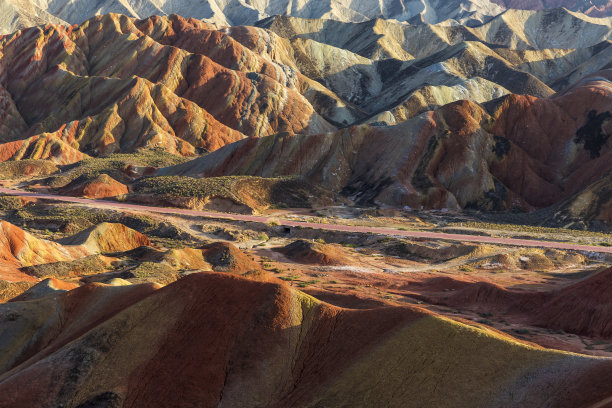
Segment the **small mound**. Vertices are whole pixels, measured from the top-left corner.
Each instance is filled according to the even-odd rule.
[[[160,260],[164,253],[162,250],[149,246],[145,245],[123,252],[120,256],[129,258],[138,261],[156,261]]]
[[[413,260],[424,260],[436,262],[443,262],[470,254],[484,252],[488,249],[484,246],[456,243],[449,244],[442,242],[420,242],[403,240],[399,242],[393,242],[386,246],[383,250],[385,254]]]
[[[61,261],[67,261],[87,255],[85,250],[74,248],[66,248],[57,243],[37,238],[18,227],[5,221],[0,221],[0,265],[5,266],[11,265],[19,267],[28,266]]]
[[[84,175],[76,179],[60,190],[61,194],[66,195],[98,199],[118,196],[127,194],[128,190],[127,186],[117,181],[108,175],[106,174],[101,174],[94,178],[90,178]]]
[[[234,245],[230,243],[219,242],[206,245],[201,248],[203,254],[206,261],[211,264],[215,272],[227,272],[242,275],[247,275],[251,277],[259,277],[264,275],[264,273],[259,265],[256,263]]]
[[[193,269],[212,271],[211,265],[205,261],[202,251],[191,248],[181,248],[179,249],[171,249],[164,253],[161,258],[161,261],[164,262],[177,269],[188,269],[195,270]]]
[[[304,240],[298,240],[282,248],[276,250],[290,259],[299,263],[323,265],[327,266],[340,265],[345,265],[350,264],[350,260],[346,257],[341,249],[333,245]]]
[[[132,283],[124,279],[120,278],[113,278],[104,283],[110,286],[128,286],[132,285]]]
[[[12,302],[33,300],[60,293],[69,291],[78,287],[78,284],[66,282],[52,278],[48,278],[33,286],[18,296],[12,299]]]
[[[539,270],[543,269],[545,270],[553,268],[554,266],[553,262],[547,257],[543,254],[532,252],[534,253],[529,253],[523,256],[519,257],[521,264],[521,268],[527,270]]]
[[[64,245],[76,245],[84,247],[93,253],[108,253],[125,252],[143,246],[150,246],[151,242],[148,237],[119,223],[102,223],[83,231],[71,237],[66,238],[60,241]]]
[[[540,297],[538,293],[511,291],[500,286],[489,282],[475,282],[461,289],[455,291],[441,299],[437,303],[459,306],[466,305],[477,305],[478,308],[491,309],[509,309],[515,311],[526,311],[538,305]]]
[[[122,253],[120,257],[125,257],[138,262],[160,262],[168,265],[177,270],[199,270],[212,271],[211,265],[205,261],[204,256],[201,250],[190,248],[175,248],[165,251],[148,246],[143,246]]]
[[[504,253],[481,259],[476,265],[483,267],[493,267],[528,270],[549,270],[555,267],[562,267],[570,265],[578,265],[584,263],[585,259],[583,255],[555,250],[545,250],[533,248],[529,248],[514,252]]]

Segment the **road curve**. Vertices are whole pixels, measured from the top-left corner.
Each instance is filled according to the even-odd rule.
[[[268,223],[272,221],[276,222],[280,225],[290,227],[309,227],[314,229],[360,233],[371,233],[381,235],[456,241],[529,247],[547,248],[599,253],[612,253],[612,247],[593,246],[547,241],[506,238],[460,234],[454,234],[420,231],[407,231],[388,228],[352,226],[326,223],[312,223],[279,219],[261,216],[211,212],[172,208],[148,206],[111,201],[90,199],[30,192],[0,187],[0,193],[16,196],[50,200],[98,206],[122,210],[130,210],[168,214],[184,215],[200,217],[252,222]]]

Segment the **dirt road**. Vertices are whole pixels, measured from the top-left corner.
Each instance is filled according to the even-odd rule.
[[[314,223],[295,221],[259,216],[211,212],[172,208],[157,207],[111,201],[89,199],[38,193],[10,189],[0,187],[0,193],[17,196],[66,202],[101,207],[105,207],[118,210],[128,210],[144,212],[151,212],[240,221],[267,223],[274,221],[280,225],[288,227],[309,227],[313,229],[377,234],[381,235],[445,240],[491,244],[560,249],[612,254],[612,247],[592,246],[557,242],[470,235],[420,231],[400,230],[389,228],[353,226],[325,223]]]

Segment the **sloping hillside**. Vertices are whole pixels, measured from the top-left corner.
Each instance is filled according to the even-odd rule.
[[[610,361],[546,350],[519,343],[504,335],[457,323],[413,307],[355,310],[336,308],[278,284],[256,282],[221,274],[193,274],[158,291],[150,285],[119,287],[93,284],[59,295],[35,301],[0,305],[3,311],[12,310],[13,321],[4,325],[1,342],[9,347],[2,356],[0,380],[0,407],[109,404],[117,406],[164,405],[239,406],[338,406],[351,405],[424,406],[487,406],[530,407],[543,406],[568,407],[598,403],[609,396],[608,378],[612,373]],[[20,338],[36,336],[40,341],[23,349]],[[27,383],[31,392],[21,392]]]

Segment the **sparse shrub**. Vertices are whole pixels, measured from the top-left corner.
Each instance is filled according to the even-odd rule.
[[[300,282],[298,285],[298,287],[303,288],[305,288],[311,285],[316,284],[320,282],[319,280],[309,280],[311,281]]]

